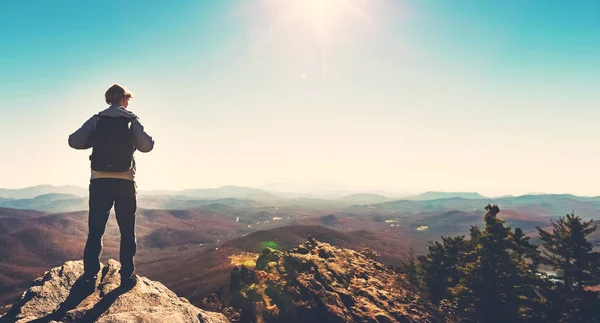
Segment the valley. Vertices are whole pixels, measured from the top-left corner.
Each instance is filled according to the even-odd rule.
[[[548,228],[553,220],[573,210],[585,219],[590,219],[600,212],[600,199],[579,197],[570,195],[535,195],[492,199],[471,195],[453,196],[445,193],[445,198],[428,200],[432,193],[412,199],[392,200],[368,194],[358,194],[329,200],[312,197],[283,197],[272,194],[246,194],[244,190],[238,189],[231,192],[194,193],[201,197],[181,195],[141,195],[137,218],[137,239],[138,243],[137,270],[140,274],[161,282],[178,294],[197,302],[209,293],[227,290],[230,271],[236,266],[235,257],[244,257],[248,262],[266,246],[283,250],[296,246],[310,235],[321,241],[357,251],[368,248],[380,253],[382,263],[393,266],[399,264],[411,249],[418,254],[425,252],[429,242],[439,240],[441,236],[467,235],[470,227],[483,225],[484,205],[497,202],[502,208],[501,216],[510,226],[521,228],[536,241],[537,227]],[[85,198],[63,193],[48,193],[41,196],[25,199],[3,198],[0,202],[14,207],[0,209],[0,304],[10,304],[28,284],[47,269],[69,260],[80,260],[87,236],[87,212],[84,206]],[[111,258],[118,259],[119,233],[115,218],[111,215],[104,238],[103,263]],[[55,212],[57,204],[80,210]],[[600,234],[596,231],[591,239],[596,247],[600,246]],[[38,211],[20,208],[32,206],[40,206]]]

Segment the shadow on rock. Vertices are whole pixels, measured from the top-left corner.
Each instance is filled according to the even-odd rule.
[[[71,288],[68,296],[62,304],[55,310],[49,314],[45,317],[30,322],[39,323],[49,322],[53,320],[60,320],[69,311],[76,308],[81,302],[94,292],[95,288],[94,282],[86,282],[84,278],[80,277]]]
[[[85,313],[81,320],[83,322],[93,322],[97,320],[107,309],[111,307],[114,302],[118,299],[118,297],[126,293],[131,290],[135,286],[130,286],[126,287],[119,287],[113,290],[107,294],[91,309]]]
[[[185,299],[181,298],[162,284],[143,277],[136,277],[136,285],[125,282],[125,286],[120,286],[115,289],[121,279],[119,272],[122,266],[116,261],[111,259],[103,267],[101,276],[93,283],[86,284],[80,277],[84,271],[83,261],[69,261],[58,267],[52,268],[33,282],[31,286],[4,316],[0,316],[0,323],[29,322],[92,322],[100,320],[115,322],[165,322],[165,317],[174,322],[197,322],[230,323],[223,314],[204,311],[192,305]]]
[[[75,309],[82,301],[94,292],[95,288],[93,284],[87,284],[80,278],[73,286],[69,295],[65,301],[60,306],[60,307],[45,317],[30,322],[33,323],[47,323],[53,321],[59,321],[63,319],[68,311]],[[122,295],[133,289],[134,285],[129,287],[118,287],[107,294],[91,309],[86,312],[82,318],[76,321],[85,322],[94,322]]]

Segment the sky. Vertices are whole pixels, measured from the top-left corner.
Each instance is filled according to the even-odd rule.
[[[157,143],[151,154],[136,153],[138,187],[146,190],[199,188],[232,185],[259,187],[272,183],[336,183],[334,188],[379,189],[396,192],[465,191],[494,195],[541,192],[600,196],[600,1],[497,0],[313,0],[121,1],[84,2],[67,0],[55,2],[29,0],[0,2],[0,187],[17,188],[41,184],[84,186],[89,181],[89,152],[69,149],[66,138],[90,117],[105,108],[104,91],[115,82],[125,85],[137,96],[128,105]]]

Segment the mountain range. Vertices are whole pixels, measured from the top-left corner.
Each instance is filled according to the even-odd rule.
[[[139,191],[138,196],[138,205],[143,208],[154,209],[187,209],[201,207],[210,204],[222,204],[233,207],[267,206],[314,207],[330,207],[337,208],[341,207],[387,204],[385,207],[395,204],[400,207],[422,203],[423,208],[430,208],[434,205],[442,205],[442,208],[457,208],[461,210],[470,210],[472,205],[478,206],[491,202],[511,206],[539,205],[543,210],[552,205],[567,206],[561,203],[567,200],[575,203],[574,209],[581,209],[581,203],[585,203],[586,207],[592,205],[600,205],[600,197],[584,197],[567,194],[533,194],[518,196],[486,197],[476,192],[426,192],[418,195],[395,198],[383,195],[370,193],[359,193],[327,198],[319,197],[319,194],[287,195],[255,188],[235,186],[224,186],[218,188],[192,189],[177,191]],[[0,207],[36,210],[46,212],[69,212],[87,209],[87,190],[76,186],[61,186],[42,185],[19,189],[0,189]]]
[[[497,203],[501,209],[500,217],[513,227],[521,227],[536,243],[538,227],[549,228],[552,220],[573,211],[587,220],[600,213],[600,198],[560,194],[525,195],[490,198],[474,193],[455,193],[429,192],[406,199],[392,199],[382,195],[363,193],[328,199],[309,197],[284,197],[264,190],[238,187],[223,188],[180,191],[175,194],[142,194],[138,197],[139,205],[136,222],[138,246],[137,264],[139,273],[151,279],[160,281],[179,295],[187,298],[195,305],[199,305],[206,296],[213,292],[228,290],[231,270],[241,264],[254,264],[264,247],[281,250],[295,247],[310,235],[321,241],[356,251],[368,248],[376,251],[384,265],[397,266],[406,256],[411,248],[418,253],[424,252],[429,243],[442,237],[468,234],[470,227],[483,225],[484,206]],[[37,189],[29,188],[21,192],[11,191],[12,197],[0,198],[0,305],[15,301],[32,280],[48,269],[70,260],[80,259],[87,235],[87,200],[85,195],[55,192],[46,186]],[[103,261],[118,257],[119,231],[112,215],[105,232]],[[600,232],[596,232],[589,238],[595,248],[600,247]],[[36,191],[44,194],[31,197]]]
[[[83,197],[88,195],[88,190],[77,186],[68,185],[66,186],[39,185],[35,186],[18,189],[12,189],[0,188],[0,198],[21,199],[31,199],[41,195],[50,194],[69,194]]]
[[[425,200],[457,197],[475,199],[486,198],[478,193],[458,192],[427,192],[416,195],[391,193],[377,190],[347,190],[337,189],[323,190],[311,189],[307,186],[287,184],[272,184],[259,188],[236,186],[231,185],[213,188],[203,188],[179,190],[140,190],[137,195],[168,196],[183,196],[204,199],[211,199],[232,198],[262,200],[275,200],[285,198],[311,198],[331,200],[347,199],[354,196],[370,196],[379,199],[375,202],[381,202],[382,197],[388,200],[400,199]],[[64,186],[38,185],[35,186],[17,189],[0,188],[0,198],[23,199],[33,198],[37,196],[51,193],[68,194],[84,197],[88,195],[88,189],[71,185]]]
[[[486,199],[486,197],[478,193],[474,192],[436,192],[430,191],[432,192],[427,192],[414,196],[410,196],[405,199],[412,200],[431,200],[442,199],[452,198],[475,199]]]
[[[138,262],[140,272],[152,279],[159,280],[178,293],[196,302],[204,295],[227,285],[228,273],[233,267],[233,256],[246,253],[257,254],[266,243],[288,249],[310,234],[326,242],[357,250],[367,247],[379,252],[384,263],[392,265],[400,263],[411,247],[417,252],[424,252],[428,243],[444,236],[467,234],[473,225],[483,225],[483,207],[490,201],[451,198],[426,201],[401,200],[369,205],[337,206],[303,205],[269,206],[249,200],[223,199],[185,209],[140,209],[137,216]],[[0,260],[0,304],[14,299],[27,283],[48,268],[69,260],[80,258],[87,235],[87,211],[52,213],[18,209],[0,208]],[[537,226],[546,228],[551,225],[550,221],[573,210],[588,219],[598,214],[598,200],[567,195],[500,198],[501,216],[511,226],[520,227],[535,240]],[[115,219],[111,216],[105,233],[103,259],[118,256],[119,233]],[[595,247],[600,247],[600,234],[596,233],[590,238]],[[174,273],[171,269],[174,262],[180,268]]]

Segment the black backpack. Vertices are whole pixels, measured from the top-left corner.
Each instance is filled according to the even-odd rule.
[[[121,172],[127,171],[131,168],[133,160],[133,154],[135,150],[134,138],[131,126],[133,119],[122,117],[115,118],[113,117],[100,116],[92,137],[92,143],[93,151],[90,157],[91,163],[91,170],[96,171]]]

